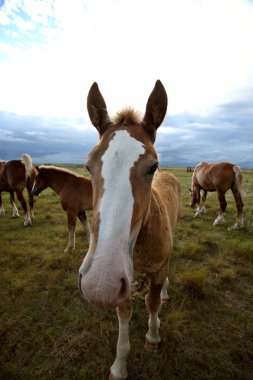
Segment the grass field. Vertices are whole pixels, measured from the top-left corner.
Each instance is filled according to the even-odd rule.
[[[147,314],[144,302],[146,278],[138,274],[133,292],[134,308],[130,328],[131,349],[128,362],[129,380],[149,379],[164,380],[185,379],[207,380],[230,379],[253,380],[253,171],[244,171],[243,195],[245,227],[241,231],[228,229],[235,221],[235,204],[231,192],[227,193],[228,206],[224,225],[216,227],[212,224],[218,213],[218,203],[215,192],[207,197],[207,214],[197,219],[193,218],[193,211],[189,206],[188,188],[191,182],[191,173],[187,173],[185,168],[161,168],[175,174],[182,184],[183,216],[177,226],[174,238],[174,249],[170,263],[169,276],[170,280],[169,291],[171,298],[169,304],[163,306],[160,314],[162,346],[159,353],[155,354],[144,349],[144,340],[147,328]],[[114,362],[118,329],[117,317],[114,310],[101,311],[92,307],[81,298],[77,286],[78,269],[88,249],[88,244],[80,223],[77,223],[76,250],[70,254],[64,253],[68,238],[66,217],[55,194],[49,189],[36,198],[34,223],[32,227],[23,227],[23,216],[13,220],[8,194],[3,194],[3,201],[7,214],[0,218],[0,373],[0,380],[71,380],[76,379],[98,380],[108,379],[110,365]],[[72,166],[71,169],[83,174],[83,168]]]

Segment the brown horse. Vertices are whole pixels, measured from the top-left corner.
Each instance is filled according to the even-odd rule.
[[[11,190],[9,191],[10,195],[10,201],[12,205],[13,209],[13,217],[16,218],[20,216],[18,210],[18,209],[15,203],[15,198],[14,191]],[[0,215],[5,215],[5,210],[3,206],[1,192],[0,193]],[[0,161],[0,177],[3,170],[4,166],[6,162],[7,161]]]
[[[168,173],[157,173],[158,159],[154,144],[157,129],[163,121],[167,107],[167,94],[161,82],[157,81],[147,103],[145,115],[142,122],[134,110],[128,109],[119,113],[113,122],[109,117],[105,102],[96,83],[92,85],[88,97],[87,105],[91,121],[100,134],[100,141],[89,155],[86,167],[90,171],[93,190],[93,222],[89,250],[79,270],[79,288],[84,297],[92,304],[102,307],[116,307],[119,321],[119,333],[116,358],[110,372],[110,379],[125,379],[127,375],[126,360],[130,349],[128,327],[132,312],[131,287],[134,270],[147,274],[149,281],[149,292],[146,297],[146,305],[150,314],[146,339],[146,347],[156,351],[160,342],[158,313],[161,305],[161,298],[167,300],[167,278],[169,258],[172,250],[173,231],[179,216],[180,208],[180,184],[174,176]]]
[[[0,215],[4,215],[5,211],[3,207],[2,202],[1,192],[10,192],[10,200],[12,204],[13,208],[13,217],[19,217],[19,213],[15,203],[14,193],[16,193],[17,197],[21,204],[25,214],[25,218],[24,223],[25,226],[32,225],[33,213],[33,196],[31,192],[35,176],[35,170],[32,165],[32,159],[28,154],[24,154],[21,160],[13,160],[5,162],[1,162],[0,167]],[[28,193],[30,210],[28,210],[27,205],[25,199],[23,195],[23,191],[26,186],[26,188]]]
[[[195,217],[199,216],[202,211],[200,205],[200,190],[204,190],[204,196],[205,200],[207,191],[216,191],[217,193],[220,205],[220,213],[213,223],[214,225],[223,224],[224,222],[224,215],[227,204],[225,197],[225,193],[231,188],[235,201],[237,209],[237,220],[233,228],[239,228],[243,227],[243,204],[241,194],[241,188],[243,176],[239,167],[231,163],[225,162],[208,164],[210,163],[201,162],[196,167],[192,176],[192,183],[190,191],[191,193],[191,207],[194,207],[197,203],[197,209],[195,215]]]
[[[64,168],[60,168],[55,166],[50,166],[42,165],[40,166],[36,166],[37,173],[32,191],[33,195],[38,195],[48,187],[52,188],[59,196],[63,210],[67,213],[69,237],[68,244],[64,252],[71,252],[75,247],[75,235],[76,219],[78,217],[82,224],[86,233],[88,240],[90,235],[89,228],[89,224],[86,215],[86,210],[92,210],[92,190],[91,181],[87,178],[80,176],[73,172]]]

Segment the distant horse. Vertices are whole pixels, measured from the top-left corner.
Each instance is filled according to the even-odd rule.
[[[13,217],[19,217],[19,213],[15,203],[14,193],[16,193],[17,197],[21,204],[25,214],[24,224],[25,226],[32,225],[33,213],[33,196],[31,192],[32,187],[35,176],[35,170],[32,165],[32,159],[28,154],[24,154],[21,160],[2,161],[0,165],[0,215],[4,215],[5,211],[2,202],[1,192],[10,192],[10,200],[12,204],[13,208]],[[23,191],[26,186],[26,188],[28,193],[30,210],[28,210],[27,205],[25,199],[23,195]]]
[[[100,141],[89,155],[86,167],[90,171],[93,190],[93,222],[89,250],[79,270],[79,288],[84,297],[92,304],[102,307],[116,307],[119,321],[119,333],[116,358],[110,372],[110,379],[125,379],[127,375],[126,359],[130,348],[128,327],[132,312],[131,287],[134,270],[147,274],[149,281],[149,292],[146,297],[146,305],[150,314],[146,339],[146,348],[157,351],[160,341],[159,330],[160,322],[158,315],[161,304],[161,298],[165,300],[168,298],[167,290],[168,280],[167,276],[169,259],[172,249],[173,239],[173,231],[178,219],[181,205],[180,196],[181,191],[179,182],[172,174],[156,172],[158,165],[158,158],[154,145],[157,129],[163,121],[167,107],[167,94],[161,82],[157,81],[147,103],[145,115],[142,122],[134,110],[128,109],[118,113],[114,121],[109,118],[105,102],[95,81],[88,94],[87,106],[90,118],[100,135]]]
[[[16,218],[20,216],[19,213],[18,209],[15,203],[15,198],[14,191],[9,190],[10,196],[10,201],[12,205],[13,209],[13,218]],[[5,215],[5,210],[3,206],[1,192],[0,193],[0,215]],[[0,163],[0,178],[4,167],[4,164],[7,162],[1,160]]]
[[[204,190],[205,199],[207,191],[216,191],[217,193],[220,205],[220,213],[213,223],[214,225],[223,224],[224,222],[224,215],[227,204],[225,197],[225,193],[231,188],[235,201],[237,209],[237,220],[233,228],[241,228],[243,225],[243,203],[241,195],[241,188],[243,176],[239,167],[231,163],[225,162],[208,164],[210,163],[201,162],[196,167],[192,176],[191,195],[191,207],[194,207],[197,203],[197,209],[195,214],[195,218],[201,214],[200,199],[200,189]]]
[[[38,195],[48,187],[52,188],[59,196],[63,210],[67,213],[69,237],[68,244],[64,252],[71,252],[75,247],[75,235],[76,219],[78,217],[82,224],[88,239],[90,235],[89,224],[86,215],[86,210],[92,210],[92,188],[91,181],[87,178],[80,176],[73,172],[64,168],[60,168],[55,166],[50,166],[42,165],[40,166],[36,166],[37,173],[32,191],[33,195]]]

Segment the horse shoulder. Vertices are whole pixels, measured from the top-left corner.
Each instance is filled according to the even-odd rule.
[[[169,257],[172,251],[173,239],[173,230],[177,220],[180,207],[180,184],[174,176],[167,173],[161,173],[155,176],[151,194],[150,213],[147,222],[141,229],[138,236],[134,252],[134,257],[135,269],[147,272],[157,271],[160,267]]]

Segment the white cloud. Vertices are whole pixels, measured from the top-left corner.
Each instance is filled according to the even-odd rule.
[[[93,81],[97,81],[106,101],[110,115],[127,104],[144,113],[147,99],[157,78],[161,79],[165,86],[169,96],[168,113],[173,114],[184,112],[204,112],[212,106],[232,97],[235,92],[253,82],[253,6],[243,0],[200,1],[144,0],[108,0],[104,1],[94,0],[69,2],[65,0],[25,1],[12,0],[6,2],[2,23],[6,25],[17,21],[21,29],[29,30],[39,22],[42,26],[40,30],[46,41],[37,45],[30,41],[26,48],[10,45],[8,41],[2,42],[0,49],[6,58],[0,62],[0,102],[2,110],[13,111],[25,114],[41,114],[77,116],[86,114],[86,96]],[[15,13],[21,8],[27,14],[29,21],[16,18]]]

